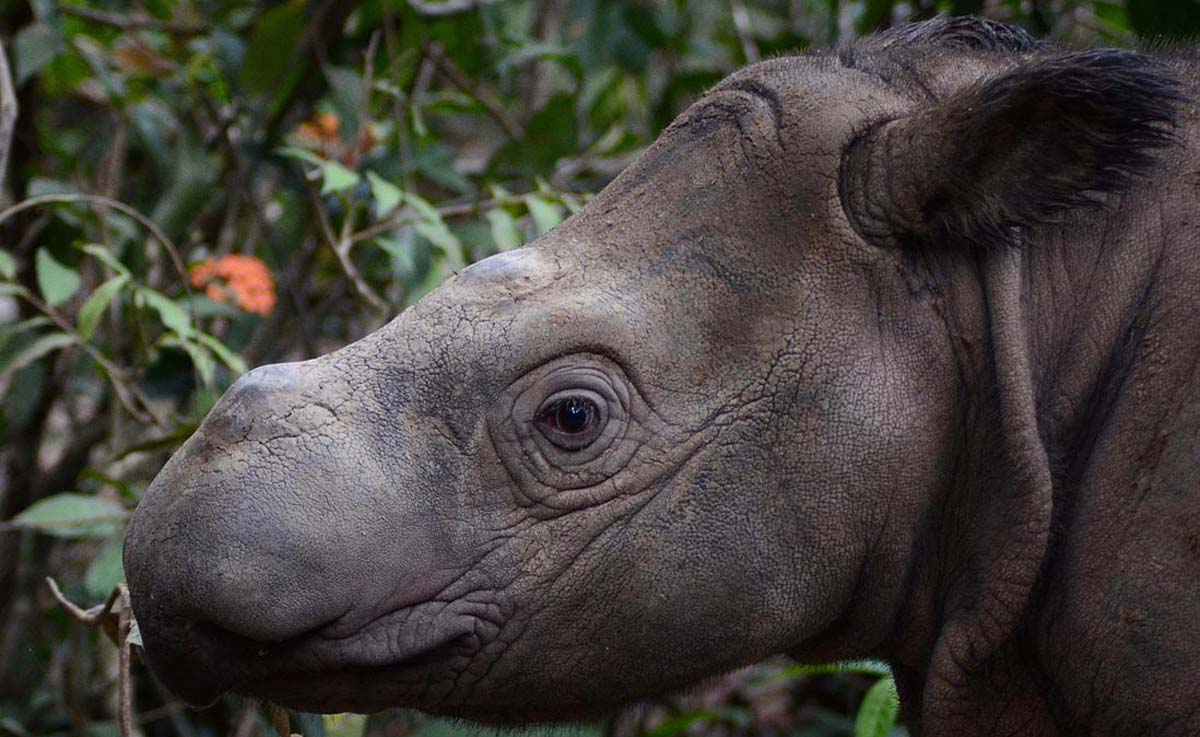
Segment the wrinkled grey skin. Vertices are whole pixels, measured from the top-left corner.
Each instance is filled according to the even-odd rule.
[[[231,689],[309,711],[367,711],[398,705],[501,723],[584,717],[782,652],[807,662],[871,655],[893,662],[911,731],[926,735],[1184,735],[1200,731],[1200,379],[1197,159],[1192,61],[1119,52],[1074,53],[1039,46],[1016,31],[976,20],[913,26],[842,50],[763,62],[730,77],[681,116],[651,149],[577,215],[530,246],[476,263],[379,331],[319,360],[256,369],[237,382],[150,487],[131,524],[124,560],[150,666],[170,689],[200,705]],[[588,396],[601,408],[598,437],[580,451],[557,448],[543,410],[564,395]]]

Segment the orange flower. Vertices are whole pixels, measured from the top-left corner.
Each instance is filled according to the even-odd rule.
[[[316,153],[323,159],[334,160],[352,168],[356,167],[361,158],[372,150],[380,141],[374,126],[368,122],[362,125],[356,140],[342,140],[341,119],[334,113],[320,112],[315,114],[311,120],[300,123],[293,131],[293,142]]]
[[[330,113],[317,113],[311,121],[301,123],[296,130],[297,135],[306,143],[324,152],[332,150],[341,146],[341,139],[339,134],[340,120],[337,115]]]
[[[274,278],[267,266],[258,257],[230,254],[214,260],[210,259],[192,267],[190,271],[191,283],[197,289],[204,288],[206,296],[215,301],[228,301],[231,296],[242,309],[248,312],[265,315],[271,312],[276,302],[276,296]]]

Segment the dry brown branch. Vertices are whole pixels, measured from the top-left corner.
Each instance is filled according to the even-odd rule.
[[[95,606],[85,610],[72,602],[63,595],[56,581],[48,576],[46,582],[54,598],[67,612],[75,620],[87,626],[93,627],[99,625],[113,610],[121,597],[121,587],[116,588],[112,591],[104,604]]]
[[[118,720],[121,737],[134,737],[132,707],[131,646],[128,639],[133,623],[133,614],[127,587],[123,584],[116,586],[110,594],[105,603],[85,610],[66,598],[54,578],[46,578],[47,583],[55,600],[65,609],[72,618],[88,627],[101,629],[113,639],[118,649],[119,656],[118,675]]]
[[[159,19],[137,12],[124,15],[68,4],[60,4],[57,10],[67,15],[128,31],[145,29],[162,31],[175,35],[187,37],[206,34],[210,29],[202,24],[173,22]]]
[[[290,718],[287,710],[283,707],[273,703],[267,703],[266,709],[272,725],[275,730],[277,737],[291,737],[292,733],[290,727]]]

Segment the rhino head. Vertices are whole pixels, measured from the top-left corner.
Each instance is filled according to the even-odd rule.
[[[255,368],[235,384],[147,490],[127,534],[125,565],[150,667],[167,686],[196,705],[233,690],[313,712],[370,711],[395,705],[501,723],[585,717],[779,653],[810,661],[872,655],[891,659],[915,715],[1011,638],[1047,552],[1051,472],[1032,407],[1017,272],[1040,234],[1131,188],[1169,138],[1178,91],[1167,68],[1131,51],[1066,52],[1042,46],[1017,30],[979,20],[943,20],[902,28],[841,49],[763,62],[729,77],[692,106],[634,164],[576,215],[530,245],[471,265],[381,330],[314,361]]]

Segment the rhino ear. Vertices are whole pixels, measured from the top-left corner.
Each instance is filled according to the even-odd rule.
[[[1051,221],[1066,210],[1096,202],[1103,193],[1122,190],[1154,163],[1156,151],[1172,141],[1176,106],[1184,98],[1169,70],[1143,54],[1121,50],[1094,50],[1035,59],[915,113],[879,124],[854,141],[843,158],[841,177],[842,202],[856,230],[870,242],[889,245],[911,241],[935,242],[964,240],[987,247],[1006,242],[1013,227],[1028,227]]]

